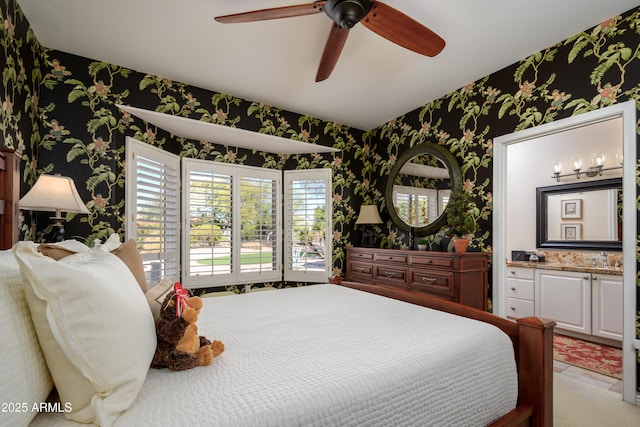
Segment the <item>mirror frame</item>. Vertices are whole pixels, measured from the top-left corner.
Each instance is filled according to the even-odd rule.
[[[393,222],[397,227],[406,232],[413,230],[414,235],[419,236],[426,236],[438,232],[446,223],[446,208],[438,218],[433,222],[422,227],[412,227],[406,223],[397,215],[393,202],[393,190],[394,182],[405,163],[417,156],[423,154],[434,156],[441,160],[448,169],[450,174],[450,186],[452,191],[459,191],[462,187],[462,170],[455,157],[451,152],[444,147],[433,143],[421,143],[412,147],[400,155],[389,173],[385,193],[385,200],[387,209]]]
[[[542,187],[536,188],[536,248],[574,249],[597,250],[609,250],[622,251],[622,241],[611,241],[585,240],[579,241],[547,240],[547,204],[548,196],[556,194],[569,192],[590,191],[618,188],[622,189],[622,178],[613,178],[608,179]]]

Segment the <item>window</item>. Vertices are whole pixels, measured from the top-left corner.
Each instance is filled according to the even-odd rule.
[[[183,159],[183,225],[185,232],[183,255],[184,260],[183,283],[189,287],[218,286],[245,283],[256,283],[282,280],[280,237],[282,232],[281,217],[281,171],[254,167],[242,166],[192,159]]]
[[[285,270],[284,281],[326,282],[332,270],[332,239],[331,169],[286,171],[283,187],[283,171],[184,158],[180,174],[180,157],[128,137],[126,171],[126,236],[137,240],[149,285],[153,286],[163,277],[179,280],[187,287],[213,287],[249,283],[280,282],[283,278],[283,254]],[[283,198],[286,225],[283,229]]]
[[[164,276],[179,281],[180,250],[179,239],[179,169],[180,165],[178,156],[169,153],[127,136],[126,143],[127,160],[126,165],[125,211],[126,219],[126,239],[135,238],[145,269],[145,275],[150,288]]]
[[[318,282],[326,282],[327,278],[331,273],[332,267],[332,215],[331,192],[331,169],[285,171],[285,280],[289,281]]]
[[[424,227],[437,219],[447,205],[450,193],[450,190],[441,190],[394,185],[393,194],[393,201],[399,217],[407,220],[406,222],[415,227]]]

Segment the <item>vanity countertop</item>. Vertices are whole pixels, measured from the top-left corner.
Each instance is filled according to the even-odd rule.
[[[618,275],[623,275],[623,269],[619,267],[612,267],[614,266],[607,267],[599,266],[595,267],[587,266],[565,264],[541,262],[517,261],[507,261],[507,267],[515,267],[534,268],[552,270],[570,271],[592,273],[596,273]]]

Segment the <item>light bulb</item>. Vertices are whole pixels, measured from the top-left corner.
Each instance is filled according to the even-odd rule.
[[[604,166],[605,161],[606,157],[604,153],[592,153],[592,165],[597,167],[601,167]]]
[[[578,157],[574,158],[573,158],[571,163],[574,171],[580,170],[582,167],[582,158]]]

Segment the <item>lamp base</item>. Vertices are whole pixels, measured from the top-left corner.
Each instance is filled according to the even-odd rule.
[[[56,224],[52,225],[52,231],[48,240],[51,242],[62,242],[64,239],[65,235],[64,226],[61,224]]]
[[[368,229],[364,231],[363,230],[362,239],[362,247],[377,247],[377,240],[375,231],[371,228]]]

